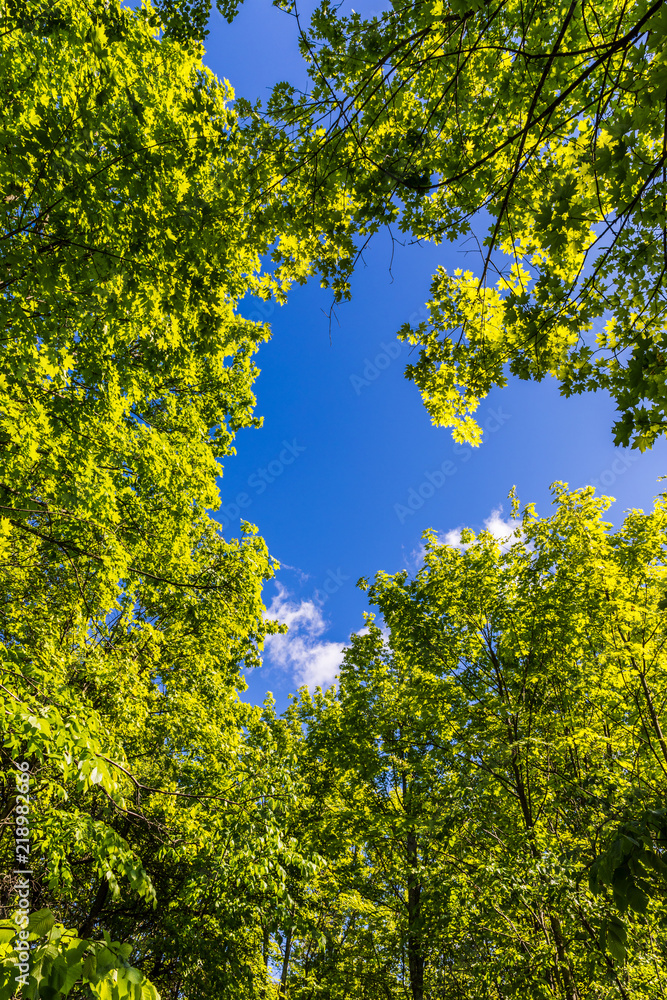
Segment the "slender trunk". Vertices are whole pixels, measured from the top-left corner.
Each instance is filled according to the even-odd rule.
[[[78,937],[85,938],[89,936],[93,930],[94,922],[101,912],[106,901],[109,891],[109,883],[107,879],[103,878],[98,889],[96,896],[90,911],[85,921],[78,930]]]
[[[269,978],[268,974],[269,954],[269,945],[270,941],[269,936],[269,929],[267,924],[262,929],[262,958],[265,969],[265,973],[262,991],[262,997],[267,998],[269,995]]]
[[[419,924],[421,900],[421,886],[415,871],[418,859],[417,852],[417,838],[414,831],[409,831],[407,839],[407,855],[409,871],[408,880],[408,938],[407,945],[409,973],[413,1000],[423,1000],[424,958],[422,950]]]
[[[419,800],[414,781],[409,781],[404,767],[401,777],[403,807],[410,824],[406,839],[408,913],[407,955],[410,984],[413,1000],[423,1000],[424,958],[422,947],[420,921],[421,897],[421,887],[418,874],[418,845],[417,836],[412,825]],[[403,751],[401,756],[405,762],[405,755]]]
[[[285,942],[285,948],[282,968],[279,997],[283,999],[286,995],[286,986],[291,948],[292,940],[292,928],[290,927],[287,932]]]
[[[550,922],[554,937],[558,959],[558,966],[564,985],[567,1000],[580,1000],[580,996],[573,976],[571,967],[567,955],[566,947],[560,922],[557,916],[554,915],[550,917]]]
[[[667,763],[667,743],[658,717],[650,690],[646,681],[644,672],[640,672],[640,678],[651,720],[653,727],[658,739],[665,760]]]

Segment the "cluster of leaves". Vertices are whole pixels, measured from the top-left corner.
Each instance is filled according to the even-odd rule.
[[[366,238],[384,224],[395,222],[415,239],[466,240],[467,250],[475,249],[474,223],[490,217],[489,231],[478,247],[482,261],[480,272],[439,270],[434,279],[429,321],[414,329],[404,327],[400,335],[421,348],[420,360],[408,368],[435,423],[453,427],[457,440],[479,443],[481,432],[472,415],[492,386],[505,386],[509,372],[527,380],[556,376],[565,395],[604,388],[615,398],[621,415],[614,427],[615,442],[645,449],[667,430],[665,351],[666,196],[665,99],[667,84],[664,49],[667,14],[661,0],[565,2],[556,6],[537,0],[491,4],[474,0],[392,1],[385,12],[367,20],[356,14],[346,17],[324,0],[300,40],[313,82],[312,93],[300,96],[284,86],[277,88],[268,113],[291,126],[299,169],[310,185],[313,201],[347,200],[346,223]]]
[[[66,931],[31,949],[30,970],[40,1000],[51,1000],[73,989],[87,997],[97,981],[73,976],[84,952],[94,954],[105,934],[125,950],[120,955],[165,997],[225,995],[247,997],[254,978],[267,982],[261,952],[264,936],[287,921],[293,905],[291,885],[310,880],[322,861],[312,849],[305,853],[292,832],[290,817],[303,797],[301,779],[269,706],[264,713],[238,702],[227,672],[212,668],[204,647],[200,658],[193,648],[177,655],[166,641],[152,658],[147,642],[134,646],[120,634],[94,646],[81,630],[77,652],[70,633],[63,642],[5,650],[1,674],[0,763],[0,850],[2,919],[15,920],[16,884],[13,833],[17,798],[16,761],[29,764],[31,906],[51,911]],[[1,964],[4,986],[12,996],[16,979],[15,949],[8,945]],[[101,1000],[112,1000],[120,986],[117,973],[104,969]],[[142,984],[121,974],[123,988]]]
[[[645,1000],[661,995],[665,866],[664,628],[666,507],[631,515],[613,535],[592,492],[558,495],[558,512],[542,522],[527,508],[513,545],[505,550],[485,534],[454,550],[428,536],[425,563],[415,579],[379,574],[369,592],[389,631],[369,622],[347,651],[339,692],[301,693],[284,718],[240,702],[241,669],[259,663],[263,639],[279,627],[266,619],[261,592],[275,565],[251,524],[240,539],[224,540],[215,521],[218,475],[239,428],[256,426],[253,357],[269,330],[239,317],[238,302],[247,292],[283,301],[290,285],[316,273],[339,299],[347,294],[357,238],[395,220],[418,238],[459,237],[480,208],[493,215],[482,276],[437,274],[429,324],[404,334],[423,346],[422,360],[412,370],[435,420],[453,424],[461,440],[479,439],[471,414],[479,398],[510,369],[527,378],[556,373],[567,392],[606,387],[625,414],[616,436],[644,448],[664,429],[662,356],[664,232],[663,9],[646,1],[553,9],[541,3],[396,5],[379,20],[341,19],[323,4],[303,45],[316,85],[308,99],[278,86],[265,117],[202,67],[200,45],[209,8],[197,0],[130,9],[116,0],[7,0],[0,39],[0,90],[7,113],[0,126],[0,305],[5,333],[0,378],[0,999],[16,994],[18,923],[14,842],[17,761],[28,769],[31,828],[28,1000],[66,996],[118,1000],[284,997],[538,997]],[[486,278],[505,252],[515,261],[493,289]],[[589,333],[602,318],[610,320],[595,353]],[[239,5],[231,0],[219,8],[230,19]]]
[[[427,534],[424,565],[416,576],[377,574],[369,598],[383,615],[384,630],[369,616],[364,633],[354,636],[341,670],[339,692],[302,693],[288,713],[302,746],[300,758],[311,788],[304,810],[304,843],[313,843],[329,863],[304,890],[301,905],[311,922],[310,934],[292,941],[288,996],[453,998],[540,997],[642,1000],[661,997],[665,978],[665,780],[667,749],[661,723],[665,702],[665,552],[667,505],[661,500],[650,514],[632,513],[616,534],[603,519],[607,504],[589,489],[570,495],[559,485],[555,515],[540,520],[529,506],[506,547],[489,533],[466,534],[462,548],[449,547]]]
[[[334,274],[341,248],[286,224],[286,193],[274,184],[275,167],[228,106],[234,94],[202,66],[200,49],[174,30],[161,31],[157,11],[104,2],[81,5],[72,0],[4,4],[0,56],[0,88],[7,113],[0,127],[1,292],[4,343],[0,364],[1,737],[0,918],[15,917],[16,881],[13,841],[17,760],[30,765],[31,905],[57,920],[44,944],[31,949],[30,997],[137,995],[144,979],[122,972],[129,962],[166,997],[246,996],[255,971],[267,982],[260,954],[267,914],[289,909],[289,872],[312,870],[318,859],[300,855],[284,829],[297,792],[289,767],[272,736],[272,718],[238,702],[241,669],[258,663],[264,636],[278,627],[266,619],[261,593],[275,566],[251,524],[240,539],[225,540],[213,515],[219,503],[217,480],[238,428],[256,426],[253,355],[269,330],[238,315],[237,304],[246,292],[283,299],[287,288],[319,267]],[[112,941],[121,966],[85,963]],[[13,992],[16,968],[10,947],[1,965]],[[273,249],[276,265],[262,274],[261,262]]]
[[[157,990],[139,971],[127,963],[132,950],[132,945],[112,942],[106,933],[102,942],[91,942],[79,939],[74,931],[69,931],[57,922],[49,909],[33,912],[28,923],[28,940],[37,943],[32,952],[31,972],[23,994],[31,1000],[47,997],[51,1000],[66,996],[78,985],[90,987],[90,996],[102,1000],[158,1000]],[[0,927],[0,954],[4,963],[18,962],[18,957],[11,945],[17,930],[11,923]],[[0,998],[9,1000],[13,994],[13,982],[9,979],[0,985]]]

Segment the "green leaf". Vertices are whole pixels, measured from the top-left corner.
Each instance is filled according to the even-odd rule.
[[[43,908],[30,914],[28,924],[28,929],[29,933],[37,935],[39,937],[45,936],[55,925],[56,919],[51,910],[47,908]]]

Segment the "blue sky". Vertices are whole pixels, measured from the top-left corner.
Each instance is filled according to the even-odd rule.
[[[615,406],[602,393],[564,400],[553,383],[511,382],[507,389],[494,391],[477,412],[486,433],[480,449],[455,446],[448,430],[432,427],[416,387],[403,377],[410,349],[396,340],[396,331],[406,320],[419,320],[435,267],[476,266],[456,246],[408,246],[396,248],[390,273],[391,249],[388,236],[381,235],[365,254],[353,281],[353,300],[340,308],[330,334],[327,315],[332,300],[316,283],[293,290],[285,307],[249,302],[243,305],[246,316],[257,312],[272,325],[272,340],[258,353],[257,412],[264,416],[264,428],[239,433],[236,456],[228,459],[220,484],[224,506],[220,516],[227,535],[237,534],[240,516],[256,524],[283,569],[266,590],[265,601],[291,628],[289,636],[272,641],[263,667],[249,674],[247,698],[259,703],[271,689],[281,709],[300,683],[330,683],[350,633],[362,627],[367,596],[354,586],[360,577],[417,566],[422,531],[431,527],[444,535],[466,524],[477,531],[486,525],[499,529],[509,515],[508,492],[514,484],[523,503],[535,502],[541,515],[550,513],[549,484],[560,479],[574,488],[590,484],[617,499],[608,518],[618,524],[627,508],[648,508],[662,485],[655,480],[667,470],[667,445],[663,440],[647,455],[613,448],[611,429]],[[262,0],[248,0],[231,26],[216,14],[210,23],[206,62],[217,75],[229,79],[239,97],[267,97],[271,86],[283,78],[303,87],[307,78],[299,57],[294,20]],[[360,13],[371,13],[371,4],[354,3]]]

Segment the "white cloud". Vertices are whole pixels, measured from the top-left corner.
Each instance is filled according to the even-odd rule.
[[[492,534],[501,543],[501,551],[506,553],[514,541],[511,536],[521,523],[519,520],[511,518],[503,519],[501,506],[492,510],[491,514],[484,520],[484,529]],[[438,534],[437,539],[440,544],[455,548],[466,548],[467,544],[462,544],[461,540],[462,526]],[[426,545],[422,543],[419,548],[413,550],[406,560],[406,568],[415,571],[420,569],[423,565],[427,550]]]
[[[295,573],[300,583],[302,584],[306,582],[310,579],[310,575],[299,567],[293,566],[285,562],[278,558],[279,567],[281,571],[287,570]]]
[[[289,633],[269,636],[265,642],[265,649],[272,663],[290,671],[298,685],[306,685],[311,689],[317,686],[327,687],[332,684],[342,661],[344,643],[320,641],[328,626],[320,606],[312,600],[292,601],[286,589],[278,585],[278,591],[266,613],[266,617],[278,620],[288,626]]]
[[[463,547],[461,541],[461,528],[452,529],[444,534],[438,536],[438,540],[443,544],[449,547],[454,547],[456,548]]]
[[[325,688],[333,683],[343,659],[344,652],[342,642],[324,642],[311,645],[304,641],[297,638],[293,643],[290,650],[290,654],[295,680],[301,685],[306,685],[312,690],[318,686]]]
[[[290,599],[289,592],[278,583],[278,590],[266,612],[266,618],[276,619],[285,624],[290,628],[300,629],[315,635],[321,634],[326,629],[326,623],[322,614],[321,607],[312,600],[306,600],[296,603]]]
[[[517,519],[511,518],[503,519],[501,515],[502,513],[502,508],[497,508],[492,511],[490,516],[484,521],[485,530],[489,531],[497,540],[504,541],[508,539],[522,523]]]
[[[503,519],[502,514],[502,508],[498,507],[492,510],[491,514],[484,520],[484,530],[491,533],[495,539],[501,543],[501,551],[506,552],[513,543],[512,533],[522,524],[519,520],[511,518]],[[465,548],[461,541],[461,526],[439,536],[439,541],[447,546],[461,548]]]

